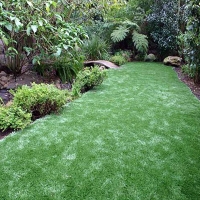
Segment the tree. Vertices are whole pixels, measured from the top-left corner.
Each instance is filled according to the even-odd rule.
[[[148,25],[150,30],[150,34],[154,42],[157,44],[160,51],[164,56],[167,54],[172,53],[176,53],[177,49],[177,37],[179,33],[179,19],[178,15],[179,13],[178,6],[178,2],[177,0],[173,1],[169,0],[161,0],[163,1],[154,0],[154,3],[151,9],[151,11],[147,18]]]
[[[184,33],[185,51],[186,59],[190,68],[190,69],[194,71],[194,82],[199,83],[200,83],[200,5],[199,0],[187,0],[186,9],[188,18],[187,21],[187,25],[185,35]]]
[[[73,23],[67,23],[64,19],[60,13],[60,11],[63,7],[63,5],[59,0],[53,1],[44,1],[40,0],[36,1],[20,0],[7,0],[0,3],[0,37],[4,43],[8,66],[15,75],[15,76],[20,73],[23,66],[30,62],[36,63],[40,63],[40,61],[46,59],[50,57],[54,58],[60,56],[63,51],[68,51],[74,48],[75,45],[80,45],[85,37],[87,37],[81,26],[76,25]]]

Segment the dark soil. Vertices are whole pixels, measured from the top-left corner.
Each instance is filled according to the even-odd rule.
[[[187,85],[195,96],[200,100],[200,84],[195,84],[192,78],[191,78],[187,75],[182,73],[181,68],[177,67],[174,67],[174,71],[175,70],[177,74],[179,79]]]
[[[63,84],[61,84],[58,78],[53,76],[54,77],[42,77],[38,75],[33,72],[28,72],[24,74],[23,74],[17,78],[16,83],[13,79],[10,83],[10,88],[13,89],[18,86],[26,84],[27,85],[31,85],[32,82],[41,83],[51,83],[55,84],[58,88],[63,89],[68,88],[68,90],[70,86]],[[174,69],[176,72],[179,79],[187,85],[195,96],[200,100],[200,84],[195,84],[192,79],[185,74],[182,73],[181,68],[174,67]],[[3,98],[4,102],[7,103],[10,99],[11,101],[12,97],[7,90],[0,90],[0,97]],[[2,139],[13,131],[13,130],[10,129],[5,131],[4,132],[0,131],[0,140]]]

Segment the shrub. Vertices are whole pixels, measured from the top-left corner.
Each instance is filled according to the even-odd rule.
[[[86,58],[82,55],[78,54],[78,52],[73,52],[73,55],[69,56],[70,55],[64,55],[62,56],[54,62],[53,67],[56,71],[56,72],[63,83],[68,82],[72,83],[73,81],[73,79],[75,79],[77,74],[83,67],[84,66],[83,63],[85,59]]]
[[[110,60],[111,62],[115,63],[115,64],[120,66],[126,63],[128,61],[123,57],[125,56],[119,55],[115,55],[111,57]]]
[[[82,95],[80,94],[87,91],[91,89],[95,86],[100,85],[106,77],[107,76],[106,71],[107,70],[103,70],[99,69],[100,68],[96,66],[92,68],[87,67],[87,68],[83,69],[85,70],[79,72],[73,85],[72,86],[72,95],[75,97]]]
[[[61,90],[57,89],[54,85],[38,84],[33,83],[31,87],[24,85],[20,88],[19,88],[15,91],[11,91],[14,97],[13,102],[13,103],[16,107],[20,107],[25,111],[32,114],[32,119],[34,120],[41,117],[51,113],[53,112],[57,112],[70,98],[69,92],[66,90]]]
[[[33,64],[38,63],[42,60],[51,56],[55,57],[59,57],[62,52],[68,52],[69,50],[74,48],[76,44],[81,45],[83,41],[83,39],[87,38],[87,35],[81,26],[74,23],[68,23],[65,18],[68,11],[66,13],[64,8],[66,3],[57,0],[53,1],[43,1],[39,0],[35,1],[15,0],[7,0],[5,1],[0,1],[0,17],[1,21],[0,26],[0,37],[3,41],[8,66],[15,75],[21,73],[22,67],[28,63],[33,62]]]
[[[109,49],[109,45],[103,40],[99,37],[97,36],[93,36],[91,39],[86,41],[83,46],[83,51],[85,55],[87,60],[94,60],[103,59],[104,56],[108,53]]]
[[[186,8],[187,16],[187,24],[186,31],[184,35],[184,45],[185,47],[184,52],[186,57],[185,57],[189,67],[194,73],[194,82],[196,83],[200,83],[200,44],[200,9],[199,0],[190,0],[192,1],[187,0],[186,2],[187,4]]]
[[[30,125],[31,119],[31,114],[26,112],[20,107],[14,106],[16,105],[12,105],[8,107],[4,106],[0,106],[0,130],[6,131],[4,130],[8,129],[12,129],[16,130],[25,128],[29,123]]]
[[[162,1],[157,1],[152,5],[151,12],[148,16],[147,19],[150,34],[154,42],[158,45],[159,51],[163,57],[171,53],[171,54],[176,53],[177,49],[177,37],[179,33],[179,21],[180,19],[178,15],[178,10],[177,1],[164,0]]]
[[[184,65],[181,67],[181,71],[185,74],[189,76],[190,78],[194,78],[195,74],[195,70],[189,67],[191,66],[187,65]]]

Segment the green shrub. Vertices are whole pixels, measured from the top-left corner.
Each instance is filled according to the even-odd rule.
[[[181,71],[185,74],[189,76],[190,78],[194,78],[195,74],[195,70],[189,67],[189,65],[184,65],[181,67]]]
[[[70,98],[69,92],[66,90],[61,90],[57,89],[54,85],[38,84],[33,83],[31,87],[24,85],[16,90],[17,91],[11,91],[14,97],[13,102],[13,103],[16,107],[20,107],[25,111],[32,114],[32,119],[34,120],[41,117],[51,113],[53,112],[57,112]]]
[[[84,55],[81,55],[80,52],[72,52],[72,54],[71,56],[67,55],[64,55],[62,56],[54,62],[53,67],[56,71],[59,77],[63,83],[68,82],[72,83],[73,81],[73,79],[75,79],[78,72],[84,67],[83,63],[85,59]]]
[[[119,55],[115,55],[111,57],[110,60],[111,62],[115,63],[115,64],[120,66],[126,63],[128,61],[123,57],[125,56]]]
[[[94,36],[89,40],[87,40],[84,44],[82,49],[85,55],[87,60],[95,60],[104,59],[105,55],[107,55],[108,52],[110,47],[109,46],[106,42],[99,37],[98,36]]]
[[[118,51],[114,54],[118,56],[119,55],[124,57],[127,62],[131,61],[131,57],[132,55],[131,51],[127,50],[122,50]]]
[[[84,92],[85,92],[91,89],[95,86],[100,85],[106,77],[107,75],[106,70],[102,70],[98,68],[100,67],[94,66],[96,67],[90,68],[88,67],[84,69],[85,70],[79,72],[73,85],[72,86],[72,94],[74,97],[82,95],[80,94]]]
[[[16,105],[12,105],[8,107],[4,106],[0,106],[0,130],[6,131],[4,130],[8,129],[12,129],[16,130],[25,128],[29,123],[30,125],[31,119],[31,114],[26,112],[20,107],[14,106]]]

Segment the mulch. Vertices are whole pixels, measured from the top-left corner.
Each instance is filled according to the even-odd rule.
[[[183,73],[182,74],[181,68],[177,67],[174,67],[174,69],[176,72],[179,79],[187,85],[195,96],[200,100],[200,84],[194,83],[193,79],[191,78],[187,75]]]

